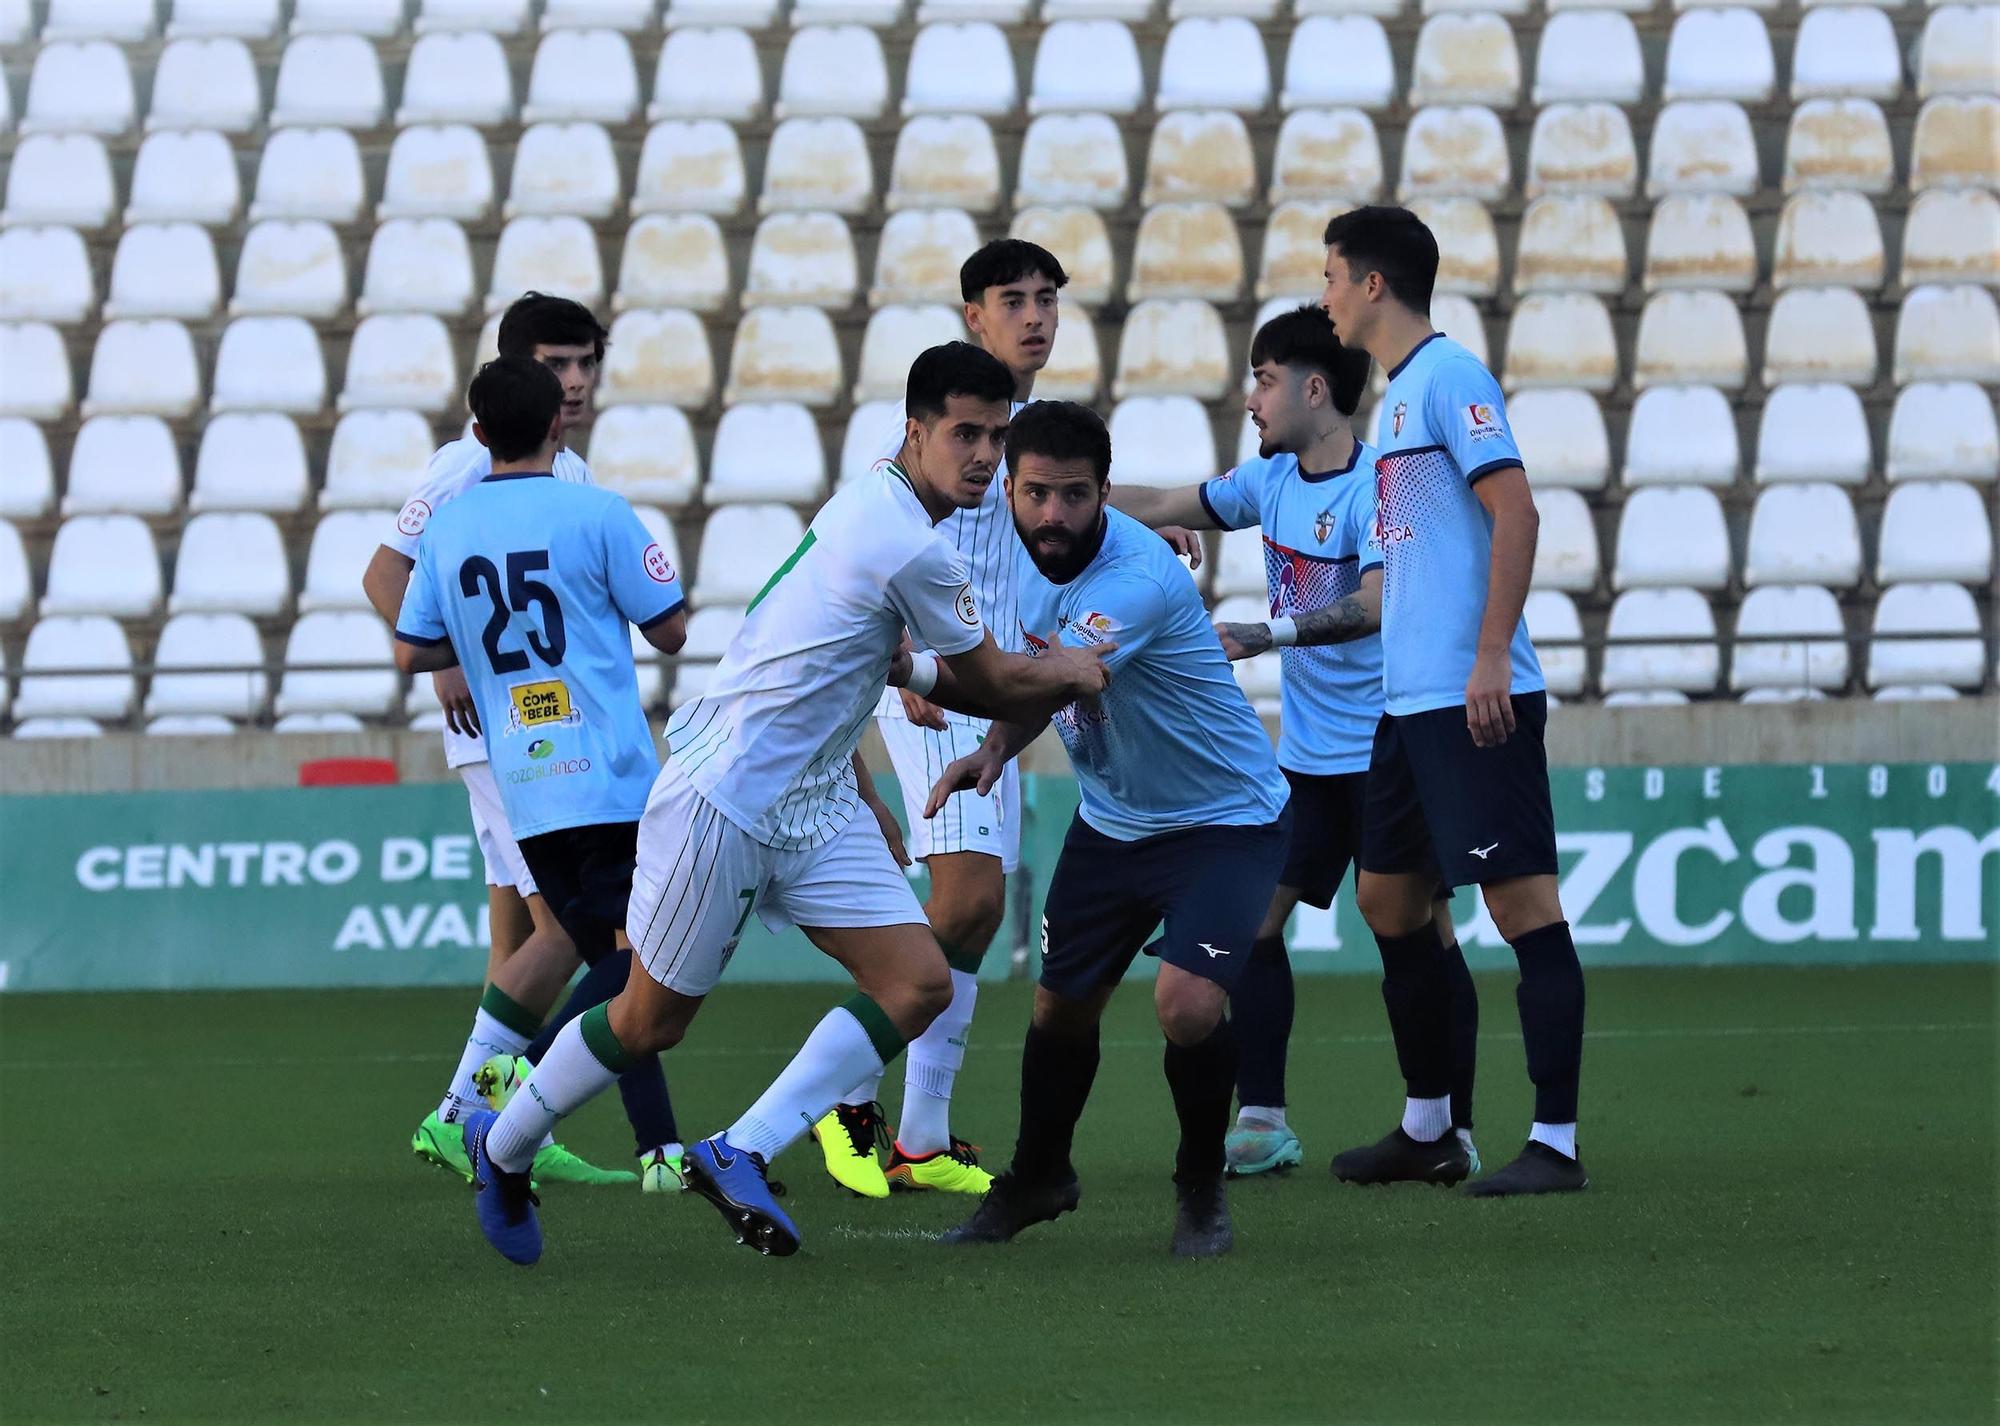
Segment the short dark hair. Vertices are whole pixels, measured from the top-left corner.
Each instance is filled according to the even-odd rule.
[[[570,299],[530,290],[511,304],[505,311],[498,330],[497,345],[501,357],[532,357],[536,345],[591,346],[599,363],[603,359],[608,331],[585,305]]]
[[[1256,333],[1249,352],[1252,369],[1267,362],[1283,367],[1312,369],[1325,377],[1336,409],[1345,417],[1355,414],[1368,379],[1371,358],[1364,349],[1343,347],[1335,334],[1329,316],[1317,305],[1307,303],[1270,319]]]
[[[1102,418],[1088,406],[1072,401],[1040,400],[1027,405],[1014,415],[1007,432],[1006,457],[1010,471],[1017,468],[1023,455],[1038,455],[1061,461],[1084,459],[1090,462],[1101,485],[1108,477],[1112,457],[1110,434]]]
[[[906,384],[905,414],[927,425],[943,416],[949,396],[959,395],[989,402],[1011,403],[1015,389],[1015,378],[1004,364],[983,349],[969,342],[955,341],[932,347],[920,353],[910,367]]]
[[[1013,283],[1035,275],[1046,277],[1059,290],[1070,280],[1060,262],[1044,247],[1022,239],[1004,238],[987,243],[965,260],[960,271],[961,296],[966,304],[979,304],[989,288]]]
[[[494,461],[517,461],[541,449],[563,403],[563,386],[554,373],[540,363],[526,356],[506,355],[484,364],[476,373],[468,389],[468,402]]]
[[[1335,216],[1326,227],[1323,240],[1328,247],[1338,246],[1353,278],[1358,281],[1370,271],[1380,273],[1392,297],[1414,312],[1428,316],[1439,263],[1439,249],[1434,235],[1416,214],[1406,208],[1374,205],[1359,208]]]

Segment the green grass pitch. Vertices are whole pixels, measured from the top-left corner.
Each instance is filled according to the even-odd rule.
[[[0,1419],[79,1421],[742,1422],[1993,1421],[1996,1408],[1996,972],[1972,968],[1602,970],[1592,976],[1582,1144],[1594,1187],[1566,1201],[1476,1202],[1435,1190],[1347,1190],[1325,1172],[1330,1153],[1388,1128],[1401,1095],[1373,981],[1356,977],[1302,980],[1290,1087],[1309,1162],[1289,1178],[1236,1185],[1237,1252],[1220,1262],[1169,1260],[1171,1119],[1145,988],[1132,985],[1113,1007],[1097,1089],[1079,1135],[1082,1211],[1000,1250],[946,1250],[926,1239],[970,1208],[969,1199],[850,1200],[825,1181],[809,1141],[778,1162],[806,1245],[793,1260],[765,1260],[735,1246],[705,1203],[617,1188],[545,1193],[546,1257],[533,1271],[507,1266],[478,1237],[466,1189],[407,1154],[408,1132],[435,1100],[472,1009],[466,991],[35,997],[0,1002]],[[753,1097],[835,996],[831,987],[723,987],[668,1066],[686,1132],[711,1133]],[[1002,1162],[1011,1143],[1025,986],[984,993],[956,1122]],[[1490,1167],[1516,1151],[1530,1107],[1509,981],[1484,977],[1479,1144]],[[629,1150],[613,1095],[570,1122],[570,1145],[605,1160]]]

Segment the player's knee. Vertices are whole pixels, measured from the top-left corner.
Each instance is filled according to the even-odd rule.
[[[1161,1028],[1167,1039],[1176,1045],[1189,1046],[1201,1043],[1212,1034],[1221,1019],[1227,996],[1220,986],[1193,976],[1163,977],[1156,984],[1156,1010]]]
[[[882,1004],[884,1010],[907,1038],[914,1038],[930,1025],[950,1004],[954,988],[943,956],[934,954],[920,958],[886,998],[894,1002]]]
[[[959,882],[936,888],[926,908],[926,915],[939,942],[948,957],[977,957],[983,953],[997,932],[1004,918],[1005,908],[1004,881],[996,877],[990,883],[984,879],[975,883]]]
[[[1481,888],[1484,903],[1497,931],[1504,940],[1512,942],[1541,927],[1562,919],[1556,880],[1553,876],[1526,876],[1491,884]]]
[[[1379,936],[1397,936],[1410,934],[1423,924],[1429,911],[1428,891],[1412,891],[1408,885],[1414,878],[1364,873],[1357,878],[1356,905],[1372,932]]]

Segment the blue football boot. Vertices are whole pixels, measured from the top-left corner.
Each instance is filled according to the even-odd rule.
[[[543,1242],[536,1210],[539,1202],[526,1171],[508,1172],[495,1165],[487,1153],[487,1136],[498,1115],[482,1109],[468,1114],[464,1122],[464,1139],[473,1170],[476,1214],[481,1230],[491,1245],[510,1261],[524,1266],[536,1263],[541,1255]]]
[[[724,1135],[719,1134],[691,1146],[686,1152],[683,1174],[687,1187],[714,1205],[736,1235],[736,1241],[769,1256],[789,1256],[801,1245],[799,1232],[778,1205],[767,1176],[767,1166],[762,1156],[730,1146]]]

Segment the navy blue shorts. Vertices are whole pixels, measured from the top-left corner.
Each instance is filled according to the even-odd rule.
[[[1289,853],[1278,884],[1297,890],[1303,903],[1322,909],[1329,908],[1351,862],[1359,861],[1367,778],[1366,772],[1324,775],[1282,770],[1291,788],[1290,806],[1293,816]]]
[[[639,823],[592,824],[555,830],[521,840],[518,845],[539,892],[587,965],[592,965],[616,949],[615,934],[623,929],[631,896]]]
[[[1513,695],[1516,729],[1502,745],[1482,749],[1473,743],[1462,705],[1402,716],[1385,714],[1377,725],[1367,786],[1360,866],[1370,873],[1389,874],[1435,870],[1449,887],[1492,882],[1528,875],[1556,874],[1558,868],[1544,738],[1547,704],[1544,692]]]
[[[1290,805],[1273,822],[1261,825],[1196,827],[1125,842],[1101,834],[1077,816],[1068,832],[1047,893],[1043,918],[1041,986],[1066,999],[1083,1000],[1119,980],[1157,927],[1165,926],[1155,950],[1163,961],[1232,989],[1241,975],[1277,885],[1290,840]]]

